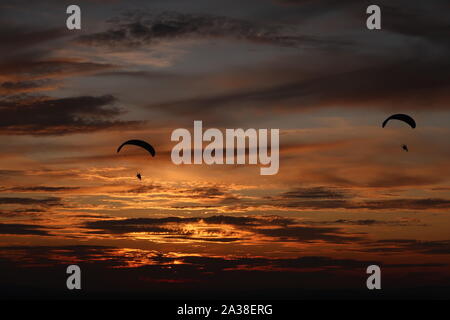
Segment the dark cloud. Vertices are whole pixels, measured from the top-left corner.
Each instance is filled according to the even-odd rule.
[[[25,198],[5,197],[1,197],[0,200],[0,204],[11,204],[26,205],[30,205],[51,206],[56,206],[61,204],[61,199],[56,197],[51,197],[39,199],[31,198]]]
[[[18,81],[14,82],[10,81],[0,83],[0,94],[10,95],[27,92],[31,92],[50,89],[52,85],[58,83],[53,80],[49,79],[38,79],[40,80],[28,81]]]
[[[80,188],[78,187],[62,187],[42,186],[24,186],[22,187],[1,188],[0,191],[5,192],[5,191],[18,192],[63,192],[67,191],[76,190]]]
[[[207,224],[227,224],[237,226],[252,226],[260,223],[264,223],[265,221],[250,217],[213,216],[201,218],[199,217],[187,218],[177,217],[155,218],[134,218],[119,220],[108,220],[90,221],[85,223],[85,227],[89,229],[97,229],[113,233],[122,234],[134,232],[170,233],[171,234],[184,236],[186,232],[182,230],[183,224],[194,223],[198,223],[202,221]],[[175,225],[175,227],[171,227],[170,225]]]
[[[144,257],[148,260],[148,264],[154,264],[162,266],[176,262],[187,265],[193,266],[205,272],[212,272],[225,271],[233,269],[247,269],[251,270],[255,267],[265,267],[269,270],[279,268],[293,268],[302,269],[331,267],[347,269],[358,269],[367,264],[380,263],[375,261],[362,261],[350,259],[338,259],[322,256],[309,256],[289,258],[278,258],[242,257],[228,258],[184,255],[170,256],[172,255],[152,251],[148,251],[142,254],[135,250],[131,250],[128,256],[124,255],[120,255],[120,249],[115,247],[105,246],[77,245],[71,246],[6,246],[0,247],[0,255],[9,256],[9,253],[15,252],[17,257],[27,257],[27,259],[18,259],[23,265],[40,263],[44,264],[57,263],[67,263],[68,260],[80,260],[86,263],[91,263],[95,264],[104,261],[106,266],[113,267],[128,267],[130,259]]]
[[[380,240],[375,243],[369,248],[365,251],[372,252],[388,252],[395,253],[409,251],[425,254],[435,255],[436,254],[442,254],[446,255],[450,254],[450,240],[446,240],[424,241],[408,239],[386,239],[384,240]]]
[[[308,4],[313,2],[313,0],[275,0],[276,3],[291,5],[297,5]]]
[[[437,198],[430,198],[428,199],[403,199],[381,200],[377,200],[367,201],[360,205],[358,204],[355,205],[356,208],[365,208],[374,210],[383,209],[399,209],[416,210],[439,209],[445,209],[450,208],[450,200]]]
[[[361,240],[362,237],[353,236],[344,234],[341,229],[337,228],[321,227],[293,226],[294,227],[272,228],[266,229],[258,228],[255,232],[263,235],[272,237],[278,239],[277,241],[300,241],[304,242],[313,241],[322,241],[336,243],[345,243],[345,242]]]
[[[349,292],[353,292],[351,296],[361,298],[364,291],[351,291],[361,287],[361,283],[365,283],[367,266],[373,264],[382,266],[384,279],[392,286],[403,287],[395,275],[398,268],[408,268],[406,286],[407,290],[399,296],[406,298],[411,290],[411,282],[418,287],[424,283],[430,285],[430,275],[436,282],[436,286],[427,291],[420,290],[421,294],[429,298],[429,294],[435,292],[432,296],[445,297],[446,291],[435,291],[443,283],[448,283],[448,265],[441,263],[418,263],[384,264],[374,259],[354,259],[323,256],[304,256],[280,258],[246,257],[196,256],[180,253],[175,256],[160,252],[122,248],[74,245],[76,246],[16,246],[0,247],[0,268],[9,275],[2,278],[2,287],[10,289],[1,293],[6,296],[24,296],[33,295],[42,298],[49,294],[59,297],[65,297],[67,293],[65,287],[61,288],[61,283],[65,283],[67,265],[76,263],[81,266],[83,273],[84,297],[111,297],[118,295],[129,298],[134,296],[159,298],[206,297],[215,297],[242,298],[250,296],[255,297],[278,298],[320,297],[326,292],[326,296],[344,298],[349,296]],[[36,279],[40,279],[39,286],[36,286]],[[387,287],[383,292],[390,292]],[[418,273],[415,268],[421,268]]]
[[[298,208],[319,209],[334,209],[341,208],[339,209],[350,208],[353,202],[345,200],[315,200],[297,201],[282,201],[280,202],[276,201],[275,205],[277,206],[289,208]]]
[[[90,45],[126,48],[134,48],[142,46],[155,44],[162,40],[171,40],[189,38],[230,38],[258,43],[289,47],[314,46],[346,45],[347,43],[330,40],[326,41],[310,36],[302,35],[295,29],[280,25],[266,25],[227,17],[204,14],[186,14],[174,12],[166,12],[159,14],[149,14],[145,12],[138,12],[110,20],[114,27],[104,32],[81,36],[79,42]]]
[[[234,196],[227,194],[227,192],[218,186],[205,186],[189,188],[181,188],[175,189],[155,184],[150,184],[148,185],[143,185],[135,187],[129,189],[124,193],[135,193],[137,194],[153,192],[175,192],[180,194],[180,196],[195,199],[220,199],[225,200]],[[173,197],[173,195],[165,195],[168,197]],[[238,200],[237,198],[233,198],[233,200]]]
[[[12,247],[0,247],[0,268],[9,276],[2,278],[2,296],[11,297],[66,297],[73,298],[73,291],[68,296],[64,284],[67,278],[66,267],[70,264],[77,264],[83,269],[83,298],[127,297],[183,299],[183,297],[234,298],[244,298],[249,296],[270,299],[290,298],[292,299],[317,297],[346,298],[350,297],[360,298],[367,294],[367,289],[358,290],[366,279],[365,269],[368,265],[375,264],[382,266],[383,278],[390,286],[383,289],[383,297],[390,293],[390,288],[408,288],[395,296],[400,297],[409,297],[409,292],[418,290],[411,289],[411,283],[418,287],[423,285],[434,286],[426,290],[419,290],[421,297],[448,297],[448,291],[442,291],[442,285],[448,284],[448,265],[441,263],[418,263],[384,264],[376,259],[362,259],[331,257],[323,255],[274,258],[229,256],[225,257],[192,256],[188,254],[179,253],[175,256],[163,252],[96,246],[24,246]],[[407,282],[398,281],[399,267],[407,271]]]
[[[395,106],[396,110],[409,109],[447,109],[449,94],[450,80],[447,76],[450,71],[450,65],[445,61],[424,61],[416,60],[404,61],[393,64],[369,67],[353,71],[338,73],[331,71],[329,75],[317,78],[305,79],[267,88],[241,90],[218,95],[191,98],[149,105],[149,108],[157,108],[165,111],[182,115],[198,115],[203,113],[207,110],[215,110],[223,108],[241,108],[245,105],[248,110],[278,110],[303,111],[316,107],[329,107],[339,105],[343,107],[390,108]],[[411,64],[414,64],[414,69],[410,68]],[[387,79],[386,74],[390,75]]]
[[[442,198],[402,198],[374,200],[353,200],[354,196],[350,195],[345,189],[336,188],[314,187],[312,188],[295,188],[290,191],[282,193],[278,196],[264,197],[267,203],[278,207],[293,208],[316,209],[357,209],[380,210],[398,209],[413,210],[444,209],[450,208],[450,200]]]
[[[394,172],[385,171],[383,174],[372,180],[366,186],[377,188],[384,188],[404,186],[419,186],[430,185],[445,181],[444,177],[437,175],[401,174]]]
[[[5,234],[14,235],[32,235],[47,236],[51,235],[46,231],[40,229],[44,228],[42,226],[26,224],[10,224],[0,223],[0,234],[2,234],[7,235]]]
[[[193,197],[206,198],[216,198],[221,197],[225,195],[225,192],[220,189],[221,188],[215,187],[197,187],[192,189]]]
[[[152,218],[134,218],[119,220],[90,221],[85,224],[86,228],[98,229],[102,229],[110,231],[116,231],[120,233],[135,232],[140,230],[144,231],[145,227],[162,226],[172,224],[182,224],[203,222],[207,224],[226,224],[236,226],[261,226],[265,225],[272,226],[285,225],[294,223],[294,220],[278,217],[261,218],[244,216],[232,216],[216,215],[218,216],[200,217],[188,217],[190,218],[178,217]]]
[[[124,234],[136,232],[141,232],[156,233],[164,236],[168,238],[223,242],[234,242],[243,239],[233,236],[234,232],[226,232],[221,229],[208,229],[207,232],[213,237],[199,237],[192,231],[184,228],[184,224],[197,224],[216,225],[224,224],[233,226],[239,230],[249,231],[255,234],[275,238],[279,241],[322,241],[340,243],[359,240],[362,238],[346,234],[340,228],[300,226],[296,226],[294,220],[277,217],[262,218],[225,216],[221,215],[202,218],[198,217],[188,218],[175,217],[159,218],[139,218],[119,220],[108,220],[90,221],[86,222],[84,226],[89,229],[94,229],[101,230],[101,233]]]
[[[94,263],[96,262],[101,263],[98,259],[99,255],[109,261],[107,266],[112,267],[125,264],[124,258],[120,261],[116,261],[115,257],[110,253],[116,248],[108,246],[74,245],[62,246],[4,246],[0,247],[0,261],[2,257],[4,261],[8,261],[22,267],[41,266],[39,265],[48,266],[58,264],[64,264],[77,261],[82,261]]]
[[[450,208],[450,200],[436,198],[434,199],[411,199],[406,198],[402,199],[377,200],[365,201],[330,200],[318,200],[296,201],[282,202],[276,205],[289,208],[327,209],[358,209],[381,210],[397,209],[414,210],[443,209]]]
[[[298,198],[303,199],[341,199],[348,198],[349,196],[348,192],[337,188],[319,187],[314,187],[310,188],[297,188],[294,190],[286,192],[281,195],[282,198],[290,199],[294,199]]]
[[[115,68],[115,66],[108,64],[103,64],[91,62],[81,61],[74,59],[38,59],[35,57],[30,57],[26,56],[3,61],[0,64],[0,75],[16,79],[23,79],[27,81],[31,79],[60,78],[77,75],[97,73],[110,69]]]
[[[434,42],[435,45],[440,45],[450,47],[450,24],[445,14],[440,14],[440,12],[445,12],[448,8],[448,3],[444,1],[435,0],[425,4],[420,4],[410,5],[411,2],[407,2],[408,5],[397,4],[394,6],[392,2],[387,1],[381,6],[382,10],[382,27],[387,30],[409,36],[418,37]]]
[[[298,6],[298,14],[306,13],[312,16],[318,15],[326,11],[340,12],[343,19],[345,14],[351,14],[344,17],[348,20],[351,19],[357,22],[364,22],[360,25],[364,27],[366,9],[369,5],[376,4],[381,8],[382,25],[382,29],[391,32],[411,37],[416,37],[431,41],[436,45],[449,46],[450,30],[450,24],[445,13],[448,9],[448,2],[445,0],[430,0],[425,3],[419,1],[413,2],[406,0],[399,0],[394,2],[387,0],[379,0],[375,3],[367,0],[273,0],[278,4],[290,6]]]
[[[7,134],[51,135],[59,135],[85,132],[90,132],[107,129],[116,129],[136,126],[141,122],[135,121],[130,121],[115,120],[113,119],[125,112],[112,104],[117,100],[113,96],[107,95],[95,97],[93,96],[85,96],[56,99],[47,98],[31,100],[6,100],[0,101],[0,134]]]
[[[14,176],[20,174],[24,173],[22,172],[24,171],[16,170],[0,170],[0,176],[4,176],[2,177],[9,176],[7,177]]]
[[[69,35],[71,33],[65,28],[39,29],[32,30],[22,26],[9,25],[4,22],[0,23],[0,50],[1,48],[0,56],[10,55],[18,51],[22,51],[31,47],[37,46],[49,41],[56,40]]]
[[[326,222],[317,222],[317,224],[343,224],[347,225],[370,226],[378,226],[382,225],[391,226],[424,226],[424,224],[420,223],[420,220],[412,219],[401,219],[392,221],[380,220],[371,219],[357,220],[338,219],[338,220]]]
[[[0,215],[3,217],[31,217],[35,218],[34,217],[42,215],[44,213],[49,212],[43,208],[42,206],[38,208],[14,209],[15,210],[2,210],[0,211]]]
[[[365,0],[275,0],[273,1],[280,4],[291,5],[306,5],[315,4],[323,8],[324,10],[328,9],[327,5],[344,5],[348,4],[366,2]]]
[[[124,192],[127,193],[133,193],[137,194],[146,193],[154,191],[158,191],[162,189],[163,188],[159,185],[155,185],[151,184],[153,185],[144,185],[131,188]]]

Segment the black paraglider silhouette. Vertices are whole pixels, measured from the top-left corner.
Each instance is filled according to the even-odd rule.
[[[404,114],[394,114],[389,117],[383,122],[382,127],[384,128],[389,121],[395,119],[395,120],[399,120],[404,122],[411,126],[413,129],[416,127],[416,123],[414,119],[408,115]],[[401,148],[407,152],[409,152],[408,146],[405,144],[403,144]]]
[[[152,157],[153,157],[157,154],[156,153],[153,147],[148,143],[144,141],[140,140],[128,140],[120,145],[117,150],[117,153],[119,153],[124,146],[127,145],[132,145],[140,147],[144,149],[149,152]],[[136,175],[136,176],[141,182],[142,178],[141,173],[138,172]]]
[[[393,119],[402,121],[408,124],[413,128],[417,127],[416,126],[416,123],[414,119],[408,115],[404,114],[394,114],[389,117],[383,122],[382,127],[384,128],[389,121]]]
[[[156,153],[153,147],[148,143],[144,141],[140,140],[128,140],[120,145],[117,150],[117,153],[121,151],[122,147],[126,145],[133,145],[138,146],[145,149],[146,150],[154,157]]]

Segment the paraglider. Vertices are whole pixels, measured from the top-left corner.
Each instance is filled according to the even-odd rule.
[[[129,140],[121,144],[117,150],[117,153],[121,151],[122,147],[126,145],[133,145],[138,146],[145,149],[146,150],[154,157],[156,153],[153,147],[148,143],[144,141],[140,140]]]
[[[414,119],[408,115],[404,114],[394,114],[389,117],[383,122],[382,127],[384,128],[389,121],[393,119],[402,121],[406,123],[412,127],[413,128],[417,127],[416,126],[416,123]]]
[[[127,145],[132,145],[140,147],[144,149],[153,157],[154,157],[156,153],[154,148],[148,143],[144,141],[140,140],[128,140],[120,145],[117,150],[117,153],[119,153],[124,146]],[[142,176],[141,173],[138,172],[135,177],[141,181],[142,180]]]
[[[416,123],[414,119],[408,115],[404,114],[396,114],[392,115],[385,120],[383,121],[382,126],[384,128],[390,120],[397,120],[402,121],[406,123],[412,128],[416,128]],[[403,150],[407,152],[409,152],[408,146],[405,144],[403,144],[402,147]]]

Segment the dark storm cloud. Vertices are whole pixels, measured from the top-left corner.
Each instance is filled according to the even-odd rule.
[[[448,2],[434,0],[427,3],[418,4],[413,4],[409,1],[404,5],[398,4],[394,5],[391,1],[384,1],[382,7],[382,27],[387,30],[409,36],[419,37],[433,42],[437,45],[450,46],[450,24],[447,15],[442,13],[448,11]]]
[[[360,13],[359,18],[364,15],[366,7],[373,3],[367,0],[272,0],[272,2],[280,6],[286,7],[296,12],[298,16],[305,17],[314,17],[322,14],[325,12],[331,12],[341,10],[344,8],[351,8]],[[384,0],[380,0],[376,3],[378,3]]]
[[[155,185],[151,184],[152,185],[145,185],[134,187],[123,192],[126,193],[133,193],[137,194],[146,193],[154,191],[158,191],[163,190],[165,189],[163,187],[159,185]]]
[[[242,90],[214,96],[208,96],[185,99],[150,105],[149,108],[157,108],[169,112],[180,114],[199,114],[204,113],[206,109],[213,110],[226,107],[240,108],[244,105],[251,109],[261,111],[262,107],[270,110],[281,109],[302,111],[317,107],[328,107],[332,106],[353,107],[390,108],[395,106],[398,111],[405,108],[412,109],[429,108],[436,109],[448,109],[450,105],[446,102],[449,97],[450,78],[447,76],[450,72],[450,64],[446,61],[427,62],[423,61],[411,60],[388,65],[368,67],[353,71],[331,74],[317,78],[305,79],[267,88]]]
[[[192,195],[193,198],[197,197],[202,198],[216,198],[221,197],[225,195],[224,191],[217,187],[197,187],[192,189],[193,197]]]
[[[179,194],[179,196],[195,199],[225,199],[233,196],[226,193],[227,192],[218,186],[205,186],[189,188],[186,189],[182,188],[174,189],[169,187],[165,187],[161,185],[153,184],[145,185],[134,187],[123,192],[126,193],[134,193],[138,194],[152,192],[175,192]],[[166,196],[171,197],[170,194]],[[238,200],[236,197],[234,200]]]
[[[95,97],[91,96],[85,96],[55,99],[17,100],[6,100],[0,101],[0,134],[55,135],[59,135],[84,132],[83,133],[107,129],[116,129],[136,126],[141,122],[135,121],[128,121],[114,120],[117,116],[122,115],[124,111],[112,105],[116,100],[113,96],[107,95]]]
[[[381,225],[392,226],[424,226],[419,220],[409,219],[396,220],[392,221],[378,220],[372,219],[356,220],[338,219],[338,220],[326,222],[315,222],[318,224],[343,224],[347,225],[370,226],[377,226]]]
[[[279,25],[265,25],[243,20],[234,19],[228,17],[203,14],[186,14],[174,12],[166,12],[159,14],[150,14],[143,11],[113,19],[109,21],[115,26],[104,32],[81,36],[79,42],[90,45],[129,48],[155,44],[162,40],[168,40],[192,38],[229,38],[257,43],[289,47],[310,46],[337,46],[348,44],[330,40],[326,41],[310,36],[299,35],[297,30]]]
[[[170,224],[179,224],[203,222],[207,224],[226,224],[236,226],[248,226],[252,227],[264,225],[270,226],[277,225],[281,225],[281,226],[294,223],[294,220],[287,219],[278,217],[274,217],[266,219],[254,217],[234,216],[230,216],[218,215],[220,216],[198,217],[193,217],[189,218],[177,217],[153,218],[133,218],[121,220],[111,220],[93,221],[87,222],[85,226],[88,228],[109,230],[110,231],[114,230],[121,233],[132,232],[139,230],[144,229],[148,226],[162,226]]]
[[[411,251],[424,254],[428,254],[432,255],[439,254],[443,254],[447,255],[450,254],[450,240],[446,240],[424,241],[409,239],[388,239],[384,240],[380,240],[372,244],[366,251],[371,252],[389,252],[393,253],[400,252]]]
[[[343,199],[349,197],[348,192],[342,190],[337,188],[317,187],[313,187],[311,188],[298,188],[294,190],[283,193],[281,197],[288,199],[293,199],[297,198],[304,199]]]
[[[14,217],[12,218],[19,217],[28,217],[28,218],[32,217],[34,218],[43,214],[44,213],[48,212],[47,210],[43,209],[42,205],[38,208],[29,208],[23,209],[5,210],[1,210],[0,212],[0,216],[3,217]]]
[[[319,209],[357,209],[380,210],[398,209],[413,210],[444,209],[450,208],[450,200],[442,198],[402,198],[374,200],[357,200],[344,189],[336,188],[315,187],[311,188],[295,188],[290,191],[279,194],[281,195],[266,197],[262,199],[263,202],[278,207],[290,208]]]
[[[187,235],[179,235],[169,236],[171,235],[164,237],[167,239],[184,239],[196,241],[216,242],[220,243],[224,243],[235,242],[243,239],[239,238],[227,237],[220,238],[222,237],[215,237],[211,238],[201,237],[194,236],[188,233]]]
[[[265,221],[260,220],[256,218],[248,217],[215,216],[214,216],[202,218],[198,217],[190,218],[175,217],[157,218],[133,218],[121,220],[103,220],[86,222],[85,227],[91,229],[97,229],[109,232],[123,234],[133,232],[165,232],[176,233],[180,231],[179,227],[174,229],[165,226],[172,224],[181,226],[188,223],[198,223],[202,221],[207,224],[227,224],[237,226],[252,226]]]
[[[342,200],[309,200],[305,201],[289,201],[283,202],[274,205],[287,208],[297,208],[318,209],[335,209],[339,208],[342,209],[346,208],[350,208],[352,203],[350,201]]]
[[[127,297],[183,299],[183,297],[235,298],[256,297],[297,299],[301,297],[309,298],[326,296],[343,298],[349,296],[349,292],[361,287],[361,283],[365,283],[365,271],[368,265],[376,264],[382,266],[391,286],[402,288],[402,283],[391,283],[399,277],[389,278],[390,273],[401,268],[408,268],[407,292],[411,292],[411,282],[420,287],[423,283],[429,286],[430,276],[440,284],[448,280],[447,265],[442,263],[420,263],[384,264],[377,260],[349,259],[324,256],[304,256],[288,258],[240,257],[223,257],[193,256],[181,253],[176,256],[160,252],[122,248],[95,246],[13,246],[0,248],[0,268],[9,275],[2,280],[3,294],[9,297],[13,296],[22,297],[33,296],[41,298],[50,294],[56,297],[69,297],[61,286],[66,280],[66,266],[73,263],[80,265],[87,278],[89,288],[83,296],[88,297]],[[424,297],[448,297],[448,291],[437,291],[435,286],[426,291],[420,291]],[[360,299],[366,291],[357,291],[351,295]],[[40,279],[40,288],[29,285],[36,283],[36,279]],[[420,267],[420,272],[414,272],[414,267]]]
[[[323,227],[315,227],[295,226],[290,227],[276,228],[262,229],[260,228],[254,231],[263,235],[275,238],[279,241],[292,241],[296,242],[299,241],[303,242],[314,241],[324,241],[334,243],[344,243],[352,241],[362,240],[362,237],[359,237],[347,235],[342,232],[342,229],[337,228]]]
[[[47,266],[51,264],[64,263],[77,260],[90,261],[100,263],[99,261],[96,261],[96,257],[102,256],[104,258],[108,258],[109,265],[111,267],[125,264],[123,258],[119,263],[111,253],[113,247],[105,246],[75,245],[69,246],[6,246],[0,247],[0,257],[5,259],[4,261],[8,260],[12,263],[22,266],[43,265]]]
[[[0,197],[0,204],[11,204],[26,205],[30,205],[51,206],[56,206],[61,204],[60,200],[62,199],[55,197],[50,197],[41,199],[29,198],[4,197]]]
[[[25,92],[31,92],[49,88],[52,86],[57,84],[57,82],[51,79],[38,79],[40,80],[26,81],[9,81],[0,83],[0,94],[4,94],[9,95]]]
[[[0,23],[0,47],[2,50],[0,53],[1,56],[9,55],[18,51],[22,51],[31,47],[37,46],[49,41],[59,39],[70,34],[66,28],[38,29],[30,29],[20,26],[9,25],[3,22],[4,23]]]
[[[274,2],[282,4],[293,5],[297,5],[308,4],[313,2],[313,0],[274,0]]]
[[[272,0],[276,3],[292,5],[298,5],[313,4],[317,4],[326,8],[325,5],[334,4],[338,4],[342,5],[354,3],[358,2],[360,3],[365,1],[363,0],[313,0]]]
[[[297,12],[300,14],[305,13],[312,15],[316,15],[324,12],[335,11],[341,11],[352,15],[345,19],[353,19],[355,22],[360,21],[363,28],[366,16],[366,9],[369,5],[376,4],[381,8],[381,12],[382,30],[386,30],[392,32],[403,35],[422,38],[433,42],[437,45],[450,46],[450,25],[446,13],[448,9],[448,1],[444,0],[430,0],[425,2],[404,0],[399,0],[394,2],[389,0],[379,0],[375,2],[367,0],[274,0],[275,3],[288,6],[298,6]]]
[[[376,178],[370,181],[367,185],[369,187],[380,188],[378,187],[384,188],[404,186],[420,186],[436,184],[440,182],[445,181],[445,177],[437,175],[427,175],[429,176],[421,175],[417,175],[401,174],[394,172],[385,171],[382,176],[381,174]]]
[[[125,267],[129,273],[131,269],[150,268],[162,272],[169,263],[172,268],[180,268],[172,276],[174,277],[176,273],[195,269],[201,273],[222,272],[237,270],[248,270],[256,273],[254,267],[264,267],[267,272],[283,269],[315,269],[328,268],[348,270],[354,270],[365,269],[368,265],[375,264],[382,265],[379,261],[334,258],[325,256],[308,256],[288,258],[237,257],[216,257],[181,255],[173,256],[153,251],[138,250],[139,252],[128,251],[127,255],[120,255],[120,248],[105,246],[74,245],[72,246],[8,246],[0,247],[0,258],[13,261],[21,265],[31,265],[41,264],[45,265],[58,263],[65,264],[69,261],[81,261],[85,264],[93,264],[108,268],[119,267]],[[425,263],[421,264],[382,264],[384,268],[410,267],[421,266],[425,267],[446,266],[446,264]],[[144,258],[148,259],[148,266],[133,267],[128,264],[135,258],[140,259]]]
[[[290,258],[276,258],[244,257],[228,258],[199,256],[181,255],[176,257],[152,251],[149,251],[139,255],[152,261],[159,267],[172,263],[176,261],[186,265],[194,266],[197,270],[204,270],[204,272],[221,271],[226,271],[232,269],[251,269],[255,267],[265,267],[269,270],[272,268],[296,268],[301,269],[331,267],[349,269],[358,269],[363,267],[368,264],[372,264],[376,261],[362,261],[351,259],[339,259],[323,256],[309,256]],[[134,257],[132,251],[126,256],[116,254],[116,250],[120,248],[105,246],[75,245],[73,246],[8,246],[0,247],[0,254],[9,258],[9,253],[15,253],[13,257],[19,257],[19,261],[26,265],[29,263],[34,264],[66,263],[70,259],[80,260],[89,263],[101,264],[103,261],[107,267],[128,266],[128,262]],[[20,260],[20,256],[27,257],[27,259]]]
[[[119,220],[108,220],[90,221],[86,222],[84,226],[88,229],[94,229],[101,230],[99,233],[125,234],[135,232],[142,232],[157,233],[163,235],[167,238],[197,240],[217,242],[235,242],[243,239],[231,236],[235,233],[231,233],[224,234],[221,229],[210,229],[206,231],[215,237],[199,237],[193,232],[182,228],[186,224],[207,224],[216,225],[220,224],[229,225],[247,232],[252,232],[257,235],[261,235],[285,242],[290,241],[323,241],[337,243],[341,243],[351,241],[361,240],[361,237],[357,237],[344,233],[342,229],[338,228],[325,227],[295,226],[295,221],[288,219],[278,217],[266,218],[223,216],[212,216],[203,218],[198,217],[192,218],[187,218],[171,217],[155,219],[145,218],[139,218]]]
[[[218,216],[212,216],[204,218],[196,218],[201,219],[207,223],[220,224],[220,223],[238,226],[265,226],[263,225],[272,226],[284,226],[290,224],[294,224],[295,220],[287,218],[277,217],[271,217],[264,219],[265,218],[249,217],[245,217],[225,216],[222,215]]]
[[[294,258],[278,259],[274,259],[245,257],[226,260],[220,258],[192,256],[182,257],[182,261],[191,264],[201,266],[206,266],[209,270],[214,271],[227,270],[241,268],[245,269],[246,268],[250,269],[256,267],[266,267],[270,270],[272,268],[294,268],[298,269],[317,268],[332,267],[350,269],[360,269],[363,265],[361,261],[350,259],[337,259],[321,256],[309,256]]]
[[[3,192],[9,191],[10,192],[63,192],[67,191],[76,190],[80,188],[78,187],[62,187],[42,186],[24,186],[22,187],[1,188],[0,187],[0,191]]]
[[[164,80],[175,81],[181,79],[183,79],[184,75],[179,73],[164,71],[153,70],[149,71],[140,70],[138,71],[113,71],[98,73],[97,76],[108,77],[112,76],[113,77],[131,77],[146,80]],[[193,79],[189,76],[188,80],[190,81]]]
[[[437,198],[430,198],[428,199],[401,199],[383,200],[379,200],[367,201],[360,205],[356,204],[355,207],[358,208],[365,208],[374,210],[381,209],[401,209],[416,210],[439,209],[445,209],[450,208],[450,200]]]
[[[15,176],[19,174],[23,174],[23,171],[17,170],[0,170],[0,176],[9,176],[7,177]]]
[[[450,200],[437,198],[423,199],[412,199],[404,198],[402,199],[376,200],[368,201],[358,201],[336,200],[326,200],[296,201],[282,202],[276,206],[291,208],[325,209],[358,209],[381,210],[397,209],[414,210],[443,209],[450,208]]]
[[[44,230],[40,230],[44,227],[43,226],[24,224],[10,224],[0,223],[0,234],[7,235],[7,234],[12,235],[32,235],[47,236],[51,235],[46,231]]]
[[[100,72],[115,68],[115,66],[110,64],[104,64],[91,62],[81,61],[74,59],[40,59],[33,56],[25,56],[3,61],[0,64],[0,75],[12,78],[26,79],[27,83],[30,85],[42,84],[42,79],[40,83],[35,81],[31,82],[27,79],[37,79],[43,78],[47,81],[51,81],[47,78],[61,78],[70,76]]]
[[[172,236],[178,234],[183,236],[187,233],[180,228],[170,228],[170,225],[182,225],[186,223],[196,223],[200,222],[201,218],[190,218],[168,217],[166,218],[159,218],[154,219],[150,218],[134,218],[122,220],[114,220],[92,221],[85,224],[87,228],[104,230],[105,231],[120,234],[135,232],[167,233]],[[220,218],[213,222],[206,218],[203,220],[207,223],[226,223],[226,217]]]
[[[367,63],[360,64],[359,69],[342,72],[338,66],[342,63],[352,64],[351,60],[341,62],[325,71],[321,70],[315,75],[305,77],[305,72],[299,70],[298,79],[289,78],[289,82],[268,87],[258,85],[214,95],[201,95],[151,104],[149,108],[156,108],[171,113],[188,116],[204,115],[205,109],[217,112],[231,108],[260,111],[266,109],[270,112],[275,110],[304,111],[319,107],[341,107],[374,108],[419,110],[423,109],[448,110],[448,103],[450,88],[448,55],[450,24],[445,14],[440,14],[438,8],[444,3],[438,1],[428,5],[406,3],[393,8],[391,1],[383,7],[383,32],[388,33],[385,29],[395,33],[401,46],[400,50],[385,51],[377,41],[372,50],[383,50],[384,54],[376,56],[359,56],[354,50],[343,53],[350,59],[361,62],[367,59]],[[364,28],[365,14],[365,6],[355,1],[345,1],[345,5],[353,3],[362,8],[346,8],[338,13],[342,19],[358,19],[362,25],[361,30],[361,38],[356,37],[356,42],[368,36]],[[341,1],[298,1],[325,8],[329,2],[336,4],[336,10],[342,5]],[[286,69],[272,71],[273,78],[286,78]],[[414,42],[408,38],[412,36],[418,37]],[[226,114],[220,113],[221,119],[226,118]],[[368,46],[364,41],[360,46]]]

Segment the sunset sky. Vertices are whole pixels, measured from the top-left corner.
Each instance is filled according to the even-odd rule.
[[[0,261],[2,296],[29,296],[41,292],[65,291],[65,266],[76,263],[83,269],[85,292],[121,292],[151,295],[215,294],[236,297],[251,291],[259,296],[295,298],[301,290],[316,290],[324,293],[345,290],[365,290],[366,266],[378,263],[383,269],[383,288],[396,291],[415,287],[421,295],[450,288],[450,60],[449,1],[433,1],[289,0],[127,0],[76,0],[82,11],[82,30],[66,30],[66,9],[73,1],[0,1]],[[203,128],[280,128],[280,169],[277,175],[262,176],[259,165],[173,165],[169,154],[176,143],[170,140],[171,132],[179,127],[192,131],[194,120],[203,120]],[[374,2],[382,7],[382,31],[366,29],[366,7]],[[129,138],[149,141],[158,153],[153,159],[143,149],[126,147],[117,155],[116,148]],[[395,112],[412,115],[418,124],[415,130],[397,120],[382,128],[382,121]],[[142,181],[135,178],[137,171],[142,174]],[[407,143],[410,152],[401,149]]]

